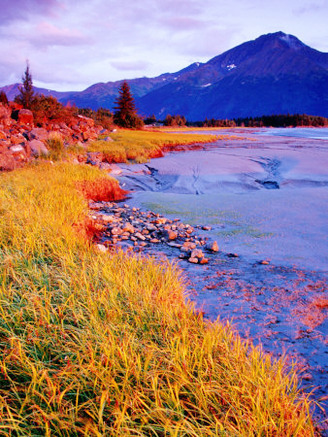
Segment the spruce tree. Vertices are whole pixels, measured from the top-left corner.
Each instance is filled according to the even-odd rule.
[[[32,76],[30,72],[29,65],[28,61],[27,64],[25,72],[23,76],[22,77],[22,86],[19,87],[20,95],[16,96],[15,101],[18,103],[22,104],[24,108],[29,109],[30,109],[35,98],[34,94]]]
[[[135,128],[133,129],[141,128],[143,124],[142,120],[137,116],[134,100],[128,84],[125,80],[120,87],[119,92],[119,96],[116,98],[115,103],[114,123],[121,127],[128,128]]]

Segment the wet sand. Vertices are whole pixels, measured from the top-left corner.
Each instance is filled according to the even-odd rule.
[[[184,260],[177,261],[185,272],[188,291],[196,306],[210,319],[232,320],[234,325],[243,338],[249,338],[277,357],[286,353],[291,360],[296,359],[303,387],[308,390],[317,387],[314,396],[316,400],[328,395],[328,156],[328,140],[309,139],[267,135],[262,137],[254,130],[230,131],[239,140],[227,140],[209,145],[200,150],[168,153],[164,158],[155,159],[144,165],[122,165],[123,174],[119,178],[124,187],[133,191],[128,204],[161,214],[170,218],[177,218],[192,225],[209,225],[213,228],[203,234],[219,242],[220,253],[210,255],[208,266],[192,265]],[[178,252],[169,246],[142,249],[146,252],[178,260]],[[322,402],[326,413],[320,416],[321,421],[325,418],[328,410],[327,402]],[[226,255],[230,252],[238,254],[235,258]]]

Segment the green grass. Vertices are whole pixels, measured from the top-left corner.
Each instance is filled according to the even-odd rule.
[[[287,436],[313,436],[314,432],[308,398],[297,390],[297,378],[293,372],[286,374],[283,360],[274,361],[249,344],[243,343],[229,326],[205,321],[184,298],[183,277],[173,264],[121,253],[100,253],[81,232],[87,213],[87,202],[76,188],[85,180],[92,181],[105,177],[103,172],[83,165],[43,163],[34,167],[0,175],[0,434],[6,436]]]
[[[125,162],[130,161],[145,162],[151,158],[162,156],[162,152],[165,147],[171,147],[190,144],[201,143],[208,143],[218,140],[220,137],[216,135],[202,134],[177,134],[164,132],[150,131],[120,130],[110,135],[114,142],[99,140],[92,143],[88,146],[88,152],[102,152],[108,162]]]

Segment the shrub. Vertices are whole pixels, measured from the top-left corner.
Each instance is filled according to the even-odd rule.
[[[54,160],[57,160],[63,157],[65,150],[64,142],[60,133],[53,131],[55,132],[50,132],[49,137],[46,141],[46,145],[49,150],[50,154],[50,158]]]

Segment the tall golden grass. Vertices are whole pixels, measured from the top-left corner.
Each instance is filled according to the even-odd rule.
[[[164,148],[199,143],[208,143],[218,140],[220,137],[216,135],[202,134],[178,134],[156,131],[138,130],[119,130],[111,135],[113,142],[100,140],[93,142],[88,147],[88,151],[93,152],[102,152],[108,162],[126,162],[130,160],[138,162],[144,162],[151,158],[162,156]]]
[[[81,165],[57,163],[53,165],[43,163],[32,168],[26,168],[0,176],[0,435],[7,436],[271,436],[314,436],[314,429],[310,415],[311,404],[307,397],[298,391],[295,373],[286,374],[283,360],[273,361],[258,349],[242,342],[229,326],[205,321],[184,298],[183,278],[174,264],[121,253],[101,253],[86,239],[81,239],[74,225],[83,222],[87,214],[87,202],[76,187],[84,181],[93,181],[105,175],[99,170]]]

